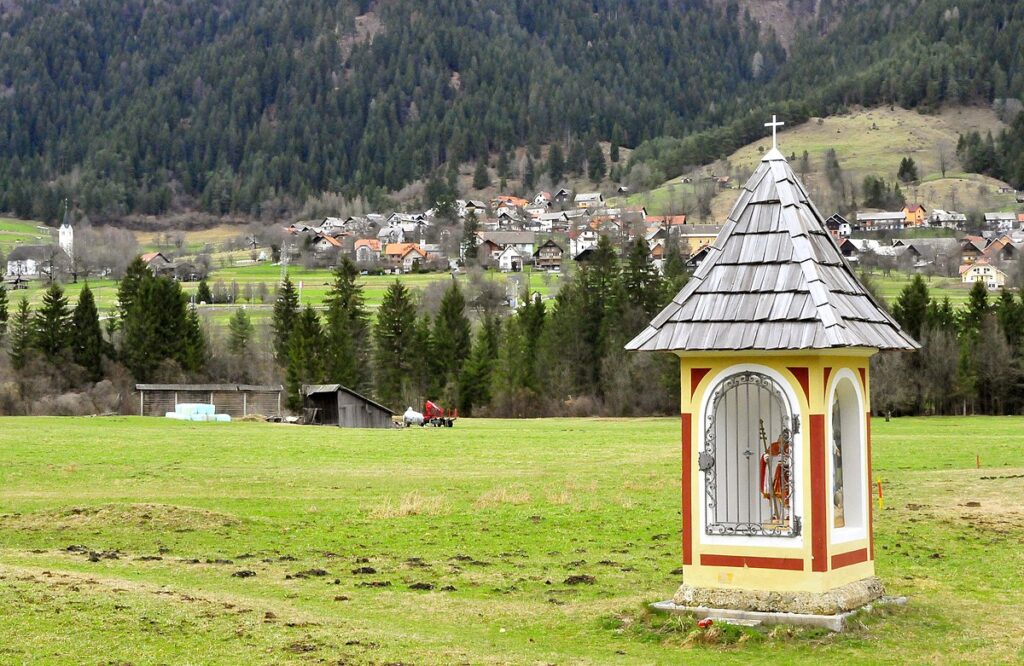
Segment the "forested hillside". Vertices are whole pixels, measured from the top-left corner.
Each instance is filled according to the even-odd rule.
[[[376,200],[438,169],[518,147],[560,142],[564,151],[601,140],[639,149],[632,157],[666,171],[723,156],[762,133],[763,116],[769,107],[795,122],[854,104],[889,102],[928,109],[947,101],[983,101],[1024,95],[1024,3],[975,0],[853,0],[816,3],[819,15],[801,23],[788,56],[775,36],[775,25],[762,29],[746,10],[751,3],[692,0],[623,3],[616,0],[309,0],[191,0],[159,4],[143,0],[7,0],[0,9],[0,209],[53,222],[66,195],[95,220],[192,210],[268,219],[290,214],[309,198],[326,191]],[[806,2],[792,2],[795,16]]]

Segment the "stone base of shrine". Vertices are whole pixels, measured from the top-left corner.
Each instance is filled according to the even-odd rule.
[[[823,627],[833,631],[842,631],[849,616],[881,598],[885,591],[880,578],[872,577],[850,583],[823,593],[801,592],[773,592],[752,590],[699,588],[684,584],[678,590],[672,600],[652,605],[657,609],[671,612],[692,613],[702,619],[706,617],[739,624],[787,624]]]

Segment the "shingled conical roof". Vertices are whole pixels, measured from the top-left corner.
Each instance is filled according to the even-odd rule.
[[[803,187],[781,153],[774,148],[766,154],[744,188],[720,234],[690,281],[648,327],[625,346],[630,351],[715,351],[825,349],[856,347],[889,350],[912,350],[920,347],[872,298],[846,262]]]

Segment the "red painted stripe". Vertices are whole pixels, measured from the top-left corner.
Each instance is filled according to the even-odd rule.
[[[701,380],[710,372],[710,368],[691,368],[691,399],[695,392],[697,387]]]
[[[867,389],[867,383],[866,368],[858,368],[859,373],[862,381],[862,388],[866,393]]]
[[[811,414],[810,419],[810,455],[811,477],[811,534],[812,556],[812,571],[821,572],[828,570],[827,549],[826,496],[824,414]]]
[[[682,503],[682,548],[684,565],[692,565],[693,520],[692,515],[692,460],[693,456],[692,447],[692,414],[683,412],[681,416],[682,432],[682,467],[681,471]]]
[[[809,401],[809,372],[807,367],[788,367],[787,369],[791,372],[798,381],[804,393],[806,399]]]
[[[785,558],[737,556],[710,554],[701,554],[701,564],[705,566],[717,566],[751,568],[786,570],[800,571],[804,570],[804,560],[797,558]]]
[[[869,525],[868,529],[869,537],[870,559],[874,562],[873,506],[872,495],[873,488],[872,483],[872,465],[871,430],[871,418],[872,414],[869,410],[866,414],[866,435],[867,457],[867,469],[866,490],[868,502],[868,511]]]
[[[863,548],[858,550],[832,555],[831,562],[832,569],[836,569],[867,561],[868,557],[868,550]]]
[[[832,368],[830,367],[824,367],[824,373],[823,390],[827,391],[828,390],[830,375],[831,377]]]

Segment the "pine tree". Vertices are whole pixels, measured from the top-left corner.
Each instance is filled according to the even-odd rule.
[[[431,352],[429,356],[432,362],[431,373],[432,377],[431,392],[437,394],[458,377],[465,359],[469,356],[471,343],[471,325],[465,313],[465,300],[457,281],[453,280],[442,299],[439,311],[434,319],[430,342]]]
[[[906,332],[916,339],[920,339],[922,331],[928,319],[928,308],[931,300],[924,280],[920,274],[916,274],[911,282],[903,288],[893,305],[892,314]]]
[[[899,180],[905,183],[910,183],[918,180],[918,173],[916,165],[913,159],[909,157],[904,157],[901,161],[898,170],[897,176]]]
[[[6,333],[8,321],[8,297],[6,287],[2,284],[0,284],[0,341]]]
[[[535,165],[532,156],[528,155],[526,161],[523,173],[523,187],[527,190],[532,190],[535,184],[536,178]]]
[[[325,299],[326,307],[324,362],[326,376],[331,382],[340,383],[357,391],[365,391],[369,386],[369,321],[362,287],[358,282],[359,270],[349,258],[344,257],[334,271],[334,282]]]
[[[477,234],[479,230],[479,221],[475,211],[471,211],[466,217],[464,221],[462,240],[461,243],[463,255],[467,264],[476,260],[478,247],[477,244],[478,239]]]
[[[288,351],[288,340],[300,310],[299,297],[287,273],[279,289],[272,316],[272,326],[275,356],[282,363],[286,362]]]
[[[473,189],[480,190],[487,188],[490,184],[490,180],[485,159],[479,159],[474,171],[472,183]]]
[[[976,281],[971,288],[966,306],[961,312],[961,333],[969,345],[977,340],[977,336],[981,330],[986,316],[990,313],[990,306],[988,302],[988,295],[986,285],[981,281]]]
[[[72,357],[75,363],[84,368],[90,381],[98,381],[102,376],[102,359],[105,344],[94,298],[87,282],[83,287],[72,315],[71,342]]]
[[[596,184],[601,182],[604,178],[607,172],[606,163],[603,151],[598,143],[594,142],[587,154],[588,175],[591,181]]]
[[[499,352],[501,320],[496,317],[488,316],[484,320],[478,333],[470,355],[463,367],[459,382],[459,390],[458,409],[462,415],[471,416],[475,408],[488,406],[491,402],[493,374]]]
[[[403,396],[403,382],[411,371],[415,355],[412,349],[415,335],[416,319],[415,309],[409,292],[402,282],[396,280],[388,289],[378,310],[376,324],[374,328],[375,380],[377,397],[383,404],[397,408]]]
[[[640,307],[648,318],[652,317],[663,307],[663,283],[661,277],[651,262],[649,246],[643,236],[638,235],[631,247],[622,276],[626,298],[632,303]]]
[[[205,278],[202,278],[199,283],[196,293],[196,304],[202,303],[209,304],[213,303],[213,296]]]
[[[53,283],[44,294],[43,300],[33,319],[32,347],[42,354],[50,361],[55,363],[64,359],[71,343],[70,329],[71,315],[67,299],[60,285]]]
[[[139,255],[128,266],[125,273],[118,286],[118,310],[122,323],[125,318],[130,307],[137,296],[141,283],[152,276],[147,266]]]
[[[182,364],[183,368],[192,373],[199,373],[206,364],[206,339],[201,327],[197,310],[193,307],[189,307],[187,312],[185,326],[185,349]]]
[[[292,411],[299,411],[303,405],[302,385],[322,382],[324,373],[321,354],[324,344],[323,335],[318,315],[312,307],[308,305],[297,318],[288,342],[288,363],[286,373],[287,404]]]
[[[237,308],[229,321],[229,341],[228,346],[232,353],[243,356],[246,352],[253,333],[253,326],[247,313],[244,308]]]
[[[27,298],[22,297],[10,323],[10,346],[9,353],[14,369],[19,370],[25,366],[32,346],[32,313]]]
[[[578,141],[574,141],[570,146],[567,158],[565,164],[565,170],[572,175],[581,175],[583,171],[584,163],[586,159],[586,149],[582,142]]]
[[[562,149],[560,144],[556,142],[551,147],[549,151],[548,158],[547,169],[553,186],[557,186],[564,176],[565,168],[565,162]]]

